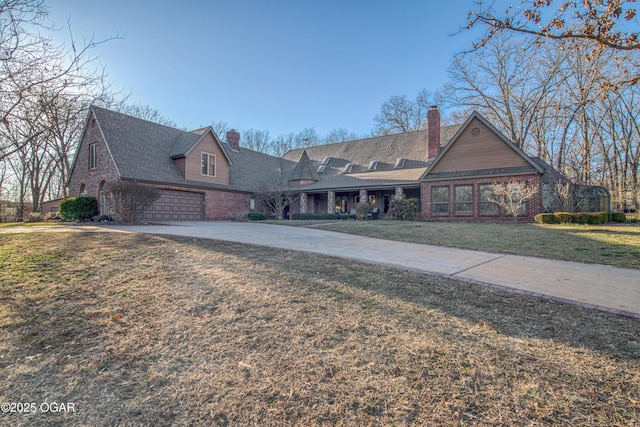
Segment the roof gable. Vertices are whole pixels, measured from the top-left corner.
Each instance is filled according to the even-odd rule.
[[[199,145],[203,140],[209,136],[211,136],[220,149],[229,164],[233,164],[224,145],[220,140],[212,127],[207,127],[180,134],[175,141],[172,148],[171,158],[175,159],[182,157],[187,157],[195,147]]]
[[[423,178],[432,177],[448,177],[469,175],[474,173],[481,174],[501,174],[513,172],[524,173],[543,173],[542,168],[478,113],[474,111],[460,127],[449,143],[440,153],[424,174]]]
[[[305,149],[301,155],[299,160],[296,165],[289,181],[310,180],[318,181],[319,179],[314,166],[311,161]]]

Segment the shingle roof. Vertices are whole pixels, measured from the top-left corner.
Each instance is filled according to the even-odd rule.
[[[228,186],[185,180],[182,172],[173,158],[184,156],[191,146],[197,142],[209,128],[205,128],[190,132],[173,128],[94,106],[91,110],[97,121],[122,178],[161,183],[201,187],[220,188],[243,191],[252,191],[259,182],[281,178],[281,159],[243,148],[240,152],[234,152],[223,142],[222,147],[233,165],[230,169],[230,182]]]
[[[318,182],[319,178],[314,166],[308,156],[308,155],[305,149],[301,155],[293,171],[290,176],[289,180],[314,180]]]
[[[334,188],[343,188],[377,186],[390,186],[397,184],[417,183],[429,164],[428,147],[428,130],[422,130],[413,132],[388,135],[338,143],[308,147],[303,149],[291,150],[283,155],[283,159],[291,161],[298,161],[305,152],[308,156],[315,172],[326,157],[330,159],[323,171],[317,173],[319,180],[316,184],[304,186],[305,190],[318,190]],[[460,126],[445,126],[441,128],[441,146],[445,146],[456,133]],[[396,163],[400,157],[405,158],[402,167],[396,168]],[[367,171],[372,161],[378,161],[375,170]],[[345,166],[351,162],[353,165],[350,172],[345,173]]]

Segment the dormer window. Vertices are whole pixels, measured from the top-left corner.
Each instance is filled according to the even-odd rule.
[[[378,163],[378,161],[376,160],[372,160],[374,161],[371,161],[367,170],[369,171],[373,171],[376,170]]]
[[[325,166],[330,162],[331,158],[330,156],[325,156],[321,164],[321,165],[325,165]]]
[[[347,163],[343,170],[342,174],[347,174],[351,172],[353,167],[353,163]]]
[[[202,152],[201,157],[202,162],[201,165],[201,174],[205,176],[210,176],[215,177],[216,167],[216,156],[213,154]]]
[[[317,172],[317,173],[321,173],[325,171],[326,165],[322,164],[318,167]]]
[[[395,166],[396,169],[402,168],[404,167],[405,159],[404,157],[401,157],[397,159]]]

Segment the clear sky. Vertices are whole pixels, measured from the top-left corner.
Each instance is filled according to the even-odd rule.
[[[252,128],[269,131],[272,136],[314,127],[321,136],[336,128],[345,128],[359,134],[369,133],[382,104],[392,95],[406,95],[412,99],[423,88],[434,92],[446,81],[446,71],[455,53],[468,49],[478,31],[453,36],[466,22],[467,12],[475,8],[473,0],[216,0],[207,1],[185,0],[49,0],[50,16],[58,26],[70,19],[74,35],[99,39],[118,34],[123,38],[111,41],[96,50],[112,82],[131,94],[130,102],[149,105],[182,127],[193,129],[221,120],[240,130]]]

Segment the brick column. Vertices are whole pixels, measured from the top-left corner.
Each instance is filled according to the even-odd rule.
[[[404,195],[402,187],[396,187],[395,190],[395,197],[398,201],[399,200],[403,199]]]
[[[302,192],[301,194],[300,192],[300,213],[307,213],[307,193]]]
[[[332,214],[334,214],[335,210],[335,192],[333,191],[328,191],[327,213]]]

